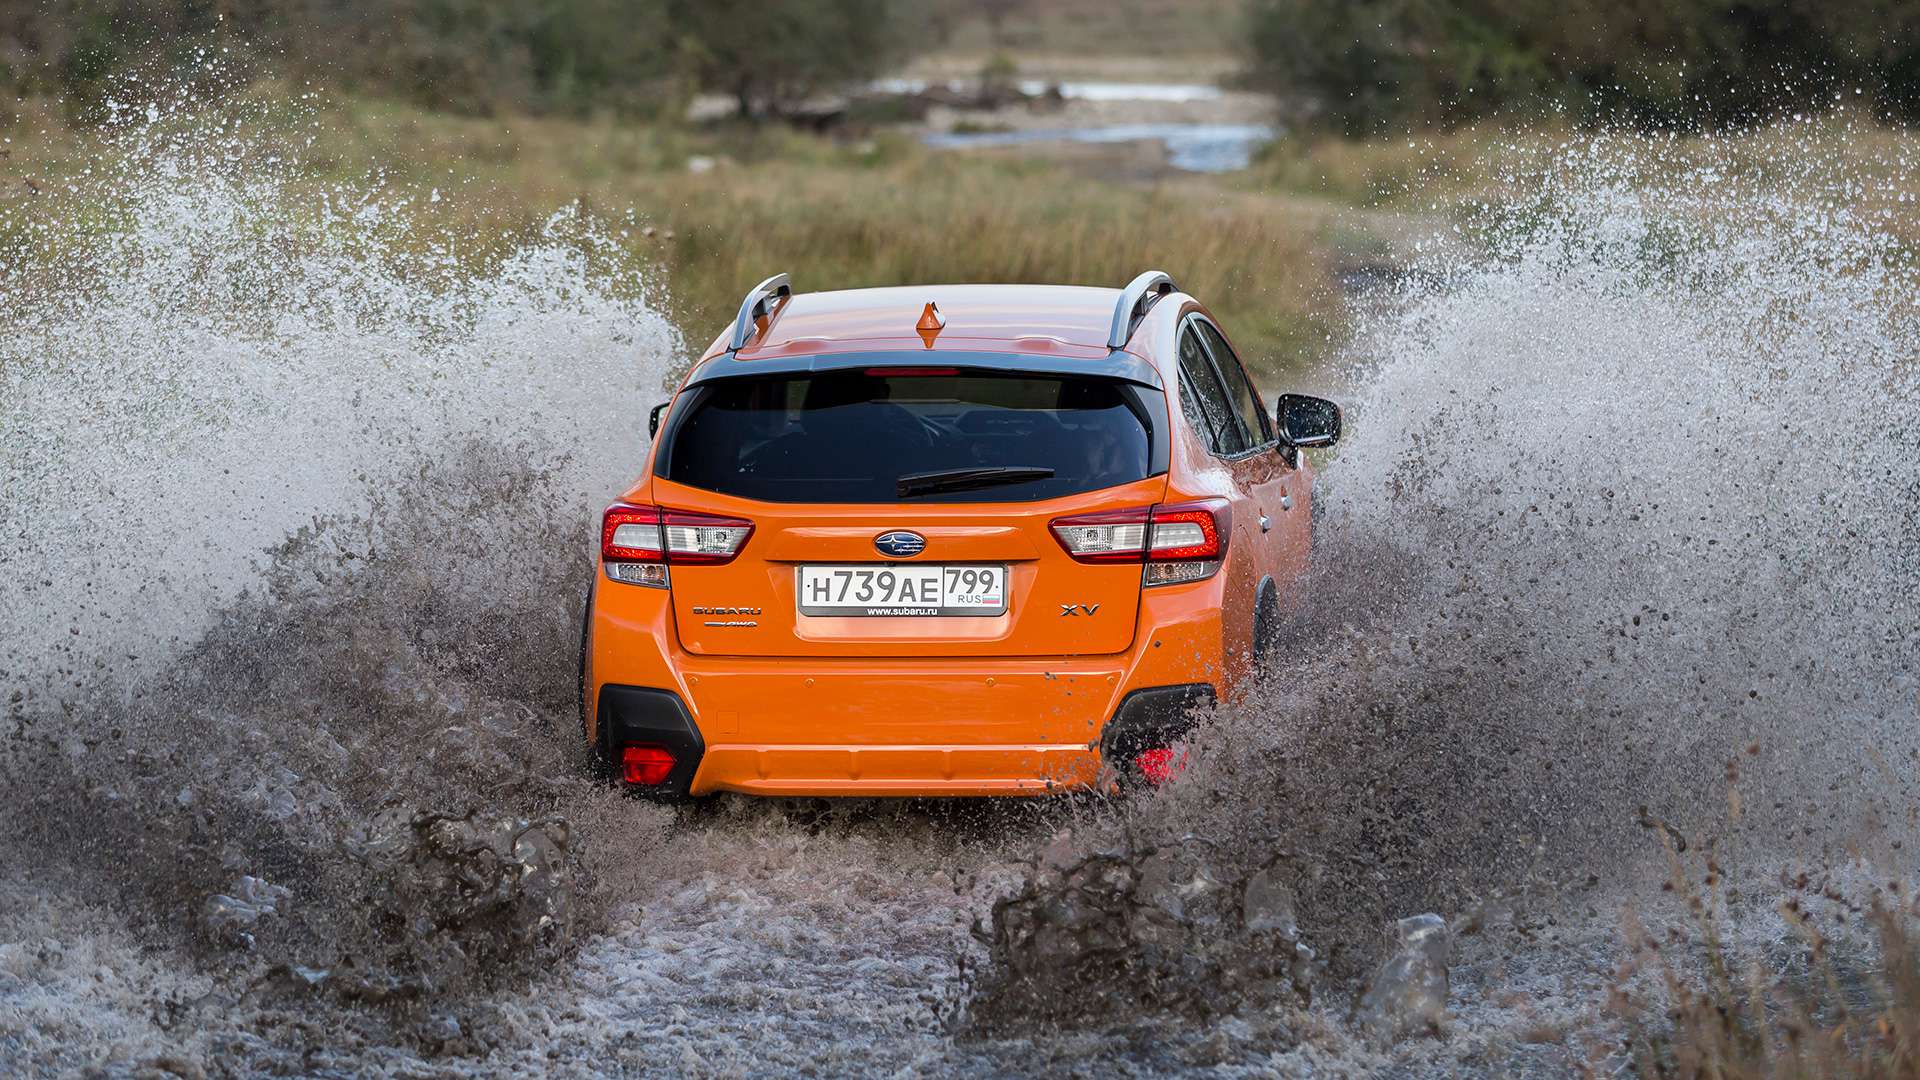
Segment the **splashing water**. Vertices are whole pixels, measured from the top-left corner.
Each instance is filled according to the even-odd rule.
[[[1879,191],[1817,154],[1736,170],[1738,138],[1685,145],[1601,137],[1565,146],[1529,200],[1472,216],[1470,255],[1447,257],[1364,321],[1354,349],[1352,439],[1323,474],[1315,567],[1279,643],[1277,670],[1199,738],[1188,775],[1099,838],[1095,859],[1145,861],[1173,837],[1210,845],[1207,875],[1227,896],[1279,864],[1305,933],[1338,972],[1359,973],[1391,919],[1432,908],[1458,912],[1494,895],[1623,874],[1629,894],[1666,843],[1752,859],[1747,886],[1786,859],[1876,855],[1901,874],[1900,840],[1912,841],[1920,614],[1920,260],[1868,206],[1894,204],[1913,160],[1886,161]],[[989,979],[980,1004],[990,1016],[1011,1000],[1083,1022],[1137,996],[1137,969],[1089,987],[1079,965],[1013,964],[1007,955],[1049,919],[1079,919],[1087,906],[1044,875],[994,928],[1004,979]],[[1131,927],[1089,918],[1061,929],[1066,960],[1105,944],[1144,952]],[[1183,953],[1203,957],[1241,929],[1228,918],[1194,929]],[[1230,949],[1205,980],[1226,981],[1247,962]],[[1729,836],[1728,779],[1741,796]]]
[[[490,260],[463,256],[416,225],[406,200],[375,185],[315,186],[281,150],[289,131],[242,137],[221,113],[160,118],[118,133],[112,155],[66,192],[9,206],[0,228],[0,427],[6,431],[0,552],[0,660],[11,737],[0,752],[8,808],[0,839],[10,865],[36,868],[0,894],[9,940],[30,941],[49,901],[116,908],[157,945],[195,950],[212,969],[303,971],[302,982],[361,1000],[416,1002],[563,950],[580,913],[586,858],[555,811],[589,795],[561,731],[575,724],[572,674],[595,503],[626,484],[645,449],[640,414],[683,349],[626,265],[617,238],[570,211]]]
[[[375,184],[315,185],[290,155],[210,121],[135,126],[77,190],[0,210],[0,650],[8,704],[0,855],[31,871],[0,888],[0,996],[23,1024],[0,1028],[0,1068],[48,1073],[179,1060],[301,1071],[609,1069],[1026,1072],[1103,1063],[1133,1074],[1215,1067],[1496,1069],[1506,1015],[1485,1004],[1445,1042],[1383,1056],[1349,1032],[1340,1012],[1388,919],[1596,873],[1633,898],[1638,854],[1723,829],[1726,762],[1741,758],[1741,842],[1762,859],[1906,836],[1899,800],[1914,767],[1920,339],[1915,256],[1873,210],[1885,193],[1810,146],[1762,172],[1735,167],[1737,140],[1673,147],[1604,137],[1568,144],[1522,202],[1478,212],[1412,287],[1364,304],[1348,377],[1352,435],[1323,473],[1317,560],[1263,685],[1213,718],[1179,782],[1110,814],[1023,806],[976,812],[893,806],[811,816],[754,804],[680,818],[603,797],[579,780],[572,685],[592,510],[629,479],[644,450],[639,413],[685,351],[610,233],[569,211],[490,259],[461,255],[416,227],[406,196]],[[1453,993],[1492,996],[1503,977],[1468,936]],[[1602,962],[1611,914],[1573,916]],[[1306,1005],[1305,942],[1324,965]],[[973,1028],[947,1022],[966,985]]]

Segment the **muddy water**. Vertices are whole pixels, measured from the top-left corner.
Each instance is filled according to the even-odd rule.
[[[52,1075],[88,1068],[316,1074],[1084,1072],[1559,1071],[1611,1051],[1604,995],[1624,905],[1660,912],[1661,847],[1714,848],[1751,878],[1833,854],[1899,871],[1915,745],[1917,272],[1873,210],[1889,194],[1809,149],[1758,178],[1725,146],[1687,163],[1607,139],[1573,145],[1517,211],[1464,216],[1472,249],[1367,313],[1349,357],[1352,437],[1324,472],[1319,560],[1261,690],[1213,719],[1179,784],[1129,804],[826,806],[729,802],[688,815],[611,799],[580,780],[571,679],[593,512],[639,459],[643,410],[684,352],[609,226],[566,215],[478,260],[414,232],[419,205],[374,183],[314,189],[278,131],[270,146],[162,118],[121,132],[125,150],[66,194],[9,208],[0,260],[0,413],[6,437],[0,624],[7,706],[0,902],[0,1071]],[[1455,920],[1451,1013],[1441,1037],[1373,1045],[1346,1016],[1390,919],[1432,908]],[[1737,942],[1764,951],[1780,932],[1760,893],[1739,911]],[[1737,762],[1743,813],[1728,814],[1728,762]]]

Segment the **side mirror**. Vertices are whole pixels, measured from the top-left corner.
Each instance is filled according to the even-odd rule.
[[[1284,394],[1279,397],[1276,410],[1282,442],[1296,448],[1331,447],[1339,439],[1342,428],[1342,411],[1339,405],[1329,400],[1305,395]]]
[[[649,419],[649,430],[650,438],[657,437],[662,415],[668,408],[671,402],[663,402],[653,407],[650,412]]]

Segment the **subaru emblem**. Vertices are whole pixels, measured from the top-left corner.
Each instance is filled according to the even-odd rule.
[[[884,533],[874,539],[874,543],[877,550],[884,555],[896,558],[907,558],[919,555],[924,551],[926,544],[924,537],[914,532],[901,530]]]

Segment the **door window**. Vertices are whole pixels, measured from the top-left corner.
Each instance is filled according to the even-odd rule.
[[[1183,405],[1190,400],[1204,421],[1197,427],[1211,452],[1217,455],[1230,456],[1245,452],[1250,446],[1233,409],[1230,399],[1191,321],[1180,331],[1179,356]],[[1189,409],[1188,416],[1192,419],[1194,409]]]
[[[1206,343],[1223,378],[1235,412],[1248,432],[1252,446],[1266,446],[1275,442],[1270,419],[1259,403],[1258,396],[1242,365],[1218,329],[1210,322],[1196,319],[1195,323]]]

